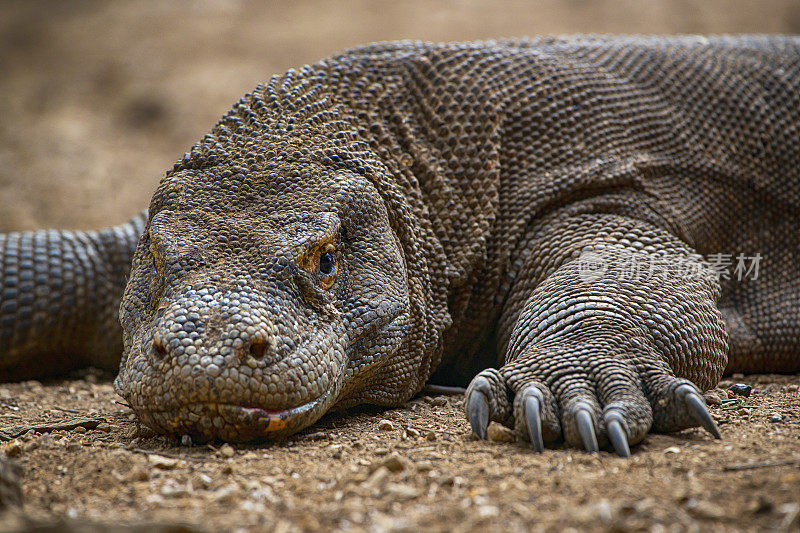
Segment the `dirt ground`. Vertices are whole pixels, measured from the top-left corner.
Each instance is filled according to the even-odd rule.
[[[108,377],[87,371],[66,381],[0,384],[0,440],[39,424],[47,425],[0,444],[23,468],[24,509],[0,514],[0,530],[104,531],[102,524],[168,531],[223,530],[257,531],[368,530],[372,531],[573,530],[631,531],[800,530],[800,376],[747,376],[734,379],[754,386],[751,397],[728,396],[729,380],[709,399],[725,439],[716,442],[699,430],[648,437],[629,460],[562,449],[537,455],[524,445],[472,441],[461,410],[462,396],[422,396],[394,410],[363,409],[331,415],[293,439],[278,445],[189,446],[138,433],[129,410],[118,402]],[[145,206],[162,173],[244,93],[273,73],[317,60],[341,49],[370,41],[409,38],[438,41],[575,32],[653,33],[800,32],[800,4],[795,0],[617,0],[554,0],[535,2],[450,1],[446,2],[307,1],[294,3],[206,0],[195,2],[0,2],[0,232],[52,227],[94,228],[121,222]],[[78,429],[52,431],[54,426],[78,420]]]
[[[95,521],[113,524],[158,524],[185,523],[182,530],[283,531],[436,531],[529,530],[658,531],[800,530],[800,376],[736,376],[736,381],[753,385],[749,398],[728,394],[729,379],[715,392],[712,412],[725,438],[717,442],[699,430],[648,437],[627,461],[605,452],[593,457],[577,450],[557,449],[537,455],[527,445],[472,440],[461,409],[463,396],[421,396],[394,410],[361,409],[329,416],[284,444],[188,446],[139,433],[128,409],[118,403],[111,384],[90,373],[81,378],[48,383],[30,382],[0,386],[0,429],[13,435],[26,427],[89,420],[96,428],[27,433],[2,447],[24,467],[25,516],[13,512],[0,517],[0,531],[50,523],[54,530]],[[502,440],[506,434],[497,430],[494,437]]]

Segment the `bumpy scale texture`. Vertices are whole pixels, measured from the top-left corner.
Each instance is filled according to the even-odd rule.
[[[365,46],[272,79],[243,98],[161,181],[145,218],[98,233],[41,232],[0,236],[0,377],[13,380],[87,362],[112,366],[119,340],[112,315],[120,296],[124,352],[115,386],[145,424],[159,432],[235,440],[283,436],[311,424],[329,409],[366,402],[395,406],[419,391],[426,381],[470,384],[465,407],[475,432],[482,437],[489,420],[504,422],[536,447],[561,442],[591,450],[610,445],[623,455],[650,430],[671,431],[700,424],[716,432],[698,393],[716,383],[724,371],[800,371],[800,39],[785,37],[587,37],[435,45],[413,41]],[[761,256],[759,274],[742,277],[715,268],[714,254]]]

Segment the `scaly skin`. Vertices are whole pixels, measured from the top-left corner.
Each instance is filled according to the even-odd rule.
[[[115,386],[145,424],[162,433],[231,440],[284,436],[311,424],[330,408],[367,402],[391,406],[411,398],[430,377],[441,383],[470,383],[464,408],[476,434],[483,437],[490,419],[507,424],[537,449],[561,442],[591,450],[610,446],[623,456],[651,430],[668,432],[700,424],[718,436],[700,395],[727,371],[800,371],[800,248],[800,38],[756,37],[586,37],[464,44],[385,43],[360,48],[272,79],[246,96],[166,175],[154,195],[121,303],[124,352]],[[59,337],[43,320],[20,326],[16,293],[4,294],[0,334],[16,340],[0,348],[2,377],[17,377],[25,356],[46,372],[61,346],[24,340],[42,332]],[[709,257],[716,253],[762,255],[758,279],[717,279]],[[44,282],[36,297],[59,301],[64,289]],[[0,240],[4,266],[20,241]],[[630,273],[632,263],[658,266],[644,277]],[[69,353],[98,350],[75,341]],[[57,251],[44,272],[64,261]],[[85,324],[103,322],[85,311]],[[109,283],[103,297],[123,287]],[[77,286],[87,292],[92,275]],[[600,270],[585,270],[590,258]]]
[[[20,233],[0,234],[0,380],[9,381],[54,376],[71,369],[89,365],[113,370],[117,370],[122,346],[118,316],[119,300],[129,273],[134,248],[147,220],[145,211],[124,224],[100,231],[75,231],[47,230]]]

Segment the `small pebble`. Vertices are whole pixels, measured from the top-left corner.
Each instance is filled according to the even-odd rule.
[[[369,475],[367,479],[362,482],[362,485],[369,489],[378,489],[382,487],[390,475],[390,473],[388,469],[384,467],[379,467]]]
[[[387,448],[376,448],[373,452],[375,456],[383,456],[388,455],[389,451]]]
[[[382,466],[386,468],[391,472],[399,472],[405,469],[408,464],[408,460],[402,457],[397,454],[393,454],[380,461],[378,461],[372,465],[371,469],[373,470],[378,468]]]
[[[181,445],[189,447],[192,446],[192,440],[190,436],[186,434],[183,434],[181,438]]]
[[[17,440],[12,440],[6,444],[3,448],[5,454],[9,457],[14,457],[18,455],[22,452],[22,447],[21,443]]]
[[[427,461],[422,461],[416,464],[416,470],[421,473],[429,472],[433,470],[434,468],[433,464],[431,462]]]
[[[794,392],[794,393],[798,392],[799,389],[800,391],[800,386],[796,384],[791,384],[787,386],[787,391],[790,392]]]
[[[162,487],[161,486],[160,493],[161,495],[167,497],[176,497],[184,495],[189,492],[186,486],[181,484],[176,481],[171,479],[167,479]]]
[[[234,500],[240,491],[239,486],[235,484],[231,484],[216,490],[213,492],[212,497],[215,500],[219,502],[226,502]]]
[[[431,406],[438,407],[442,407],[446,406],[448,402],[446,398],[439,396],[441,397],[434,397],[430,403]]]
[[[87,429],[86,428],[82,426],[80,426],[73,428],[71,431],[74,433],[82,434],[86,434],[87,433]]]
[[[698,518],[710,520],[720,520],[726,516],[724,509],[717,505],[710,502],[702,501],[695,501],[691,499],[687,501],[687,506],[689,513]]]
[[[158,455],[156,454],[149,454],[148,457],[148,461],[151,466],[161,469],[166,470],[170,470],[176,468],[178,465],[178,460],[176,459]]]
[[[721,392],[716,390],[712,390],[704,393],[704,397],[707,405],[721,405],[724,399],[722,395],[725,392],[719,393]]]
[[[770,418],[770,422],[773,423],[779,423],[783,420],[781,415],[779,414],[773,414]]]
[[[258,481],[254,480],[245,480],[242,482],[242,486],[246,491],[250,492],[258,490],[261,488],[261,484]]]
[[[128,474],[128,479],[132,481],[145,481],[149,480],[150,476],[149,472],[146,468],[137,465],[132,468]]]
[[[231,447],[229,444],[225,444],[219,448],[219,451],[221,455],[227,458],[231,458],[235,456],[235,451],[232,446]]]
[[[435,441],[437,438],[435,432],[431,431],[428,431],[425,436],[426,440],[431,441]]]
[[[758,514],[771,512],[774,508],[774,504],[769,498],[762,494],[759,494],[756,500],[752,501],[748,507],[747,510],[752,513],[758,513]]]
[[[497,442],[513,443],[516,439],[514,432],[510,429],[502,425],[495,423],[491,423],[487,430],[487,435],[490,440]]]
[[[480,505],[477,509],[479,517],[483,519],[490,518],[494,518],[498,517],[500,512],[498,507],[490,505]]]
[[[414,428],[408,427],[410,428],[406,428],[406,436],[410,438],[416,438],[420,436],[420,432]]]
[[[213,481],[211,477],[204,473],[200,473],[195,475],[193,479],[193,484],[203,488],[203,489],[207,489],[211,486]]]
[[[394,483],[388,483],[385,488],[386,494],[390,499],[403,500],[409,500],[415,498],[420,495],[420,490],[408,484]]]
[[[383,419],[378,422],[378,429],[386,431],[395,429],[394,428],[394,424],[390,421],[385,419]]]
[[[738,396],[749,397],[752,391],[752,387],[750,385],[742,383],[737,383],[730,386],[728,389]]]

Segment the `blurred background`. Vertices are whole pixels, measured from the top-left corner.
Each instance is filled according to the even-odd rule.
[[[400,39],[443,41],[583,32],[604,33],[800,33],[800,0],[556,0],[504,2],[485,0],[436,1],[324,0],[257,2],[231,0],[107,2],[1,0],[0,5],[0,232],[48,227],[88,229],[121,222],[149,203],[150,195],[165,171],[241,96],[274,73],[315,61],[343,49],[372,41]]]

